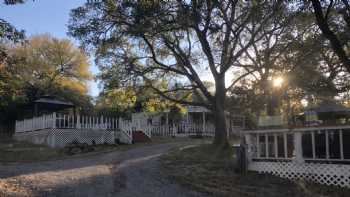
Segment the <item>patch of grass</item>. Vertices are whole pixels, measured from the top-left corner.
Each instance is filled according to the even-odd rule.
[[[40,161],[53,159],[58,158],[64,156],[62,152],[57,149],[50,148],[46,146],[42,145],[37,145],[25,142],[20,142],[12,140],[9,140],[5,141],[1,141],[0,144],[0,162],[21,162]]]
[[[309,197],[328,196],[341,197],[350,196],[350,190],[323,186],[307,183],[301,181],[295,182],[269,175],[264,175],[251,172],[245,175],[240,175],[235,172],[235,162],[233,148],[223,149],[219,149],[210,144],[194,147],[190,147],[182,150],[177,149],[168,154],[161,157],[161,167],[162,173],[170,179],[184,185],[203,192],[209,193],[215,196],[233,196],[238,197],[242,196],[281,197],[292,197],[296,196],[301,197]]]
[[[196,143],[208,142],[208,139],[201,139],[195,140],[186,138],[154,137],[151,142],[143,143],[139,143],[128,145],[115,145],[101,144],[93,146],[94,150],[91,152],[81,153],[70,155],[66,154],[63,149],[56,149],[48,147],[44,145],[38,145],[26,142],[16,141],[10,138],[4,138],[0,139],[0,163],[26,162],[32,162],[52,160],[73,158],[76,157],[88,156],[116,151],[126,151],[134,148],[151,145],[157,144],[168,143],[183,142],[185,143],[189,142],[193,143],[198,142]]]
[[[52,148],[45,145],[40,145],[22,141],[17,141],[10,138],[6,139],[0,139],[0,163],[28,162],[46,161],[49,160],[65,159],[69,158],[95,154],[114,151],[120,149],[120,146],[116,145],[110,145],[102,144],[94,146],[93,152],[81,153],[73,155],[69,155],[65,153],[64,149]]]

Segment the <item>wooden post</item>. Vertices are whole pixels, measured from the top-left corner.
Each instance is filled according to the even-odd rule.
[[[166,112],[166,124],[168,127],[169,123],[169,114],[170,113]]]
[[[54,128],[55,130],[56,126],[56,114],[55,111],[52,115],[52,128]]]
[[[284,144],[284,157],[287,158],[288,158],[288,153],[287,138],[287,133],[285,133],[283,134]]]
[[[99,127],[105,129],[105,125],[103,115],[101,115],[100,118],[100,122]]]
[[[67,127],[66,126],[66,115],[63,115],[63,128]]]
[[[268,134],[265,134],[265,158],[268,158],[269,156],[268,140]]]
[[[325,141],[326,145],[326,159],[329,159],[330,155],[329,157],[329,134],[328,130],[325,130],[325,137],[326,143]]]
[[[201,132],[205,133],[206,131],[206,121],[205,112],[202,112],[203,126],[203,131]]]
[[[260,158],[260,136],[257,132],[256,136],[257,134],[256,138],[256,142],[257,146],[256,144],[257,148],[257,158]]]
[[[274,144],[275,154],[275,158],[278,158],[278,143],[277,134],[274,134]]]
[[[80,116],[78,113],[76,117],[78,118],[77,119],[76,127],[77,129],[81,129],[81,127]]]
[[[296,153],[295,157],[295,161],[299,163],[303,163],[304,162],[302,152],[302,134],[301,132],[297,132],[295,133],[294,134],[294,141],[295,155]]]
[[[343,131],[341,130],[339,130],[339,140],[340,144],[339,142],[340,146],[340,158],[343,159],[344,159],[343,143]]]
[[[312,151],[313,159],[317,158],[316,157],[315,144],[315,135],[314,131],[311,132],[312,144]]]

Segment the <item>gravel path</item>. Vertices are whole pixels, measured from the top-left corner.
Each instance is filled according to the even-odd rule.
[[[14,196],[18,197],[27,196],[40,196],[89,197],[102,197],[109,196],[132,197],[156,197],[160,196],[175,197],[196,197],[205,195],[189,190],[167,180],[160,176],[158,157],[175,147],[185,145],[182,143],[168,143],[155,145],[145,146],[121,152],[117,152],[82,158],[34,163],[10,165],[0,165],[0,197],[5,196]]]

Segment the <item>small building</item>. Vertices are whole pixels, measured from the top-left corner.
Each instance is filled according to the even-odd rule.
[[[315,124],[324,125],[330,125],[349,124],[350,122],[350,108],[332,101],[325,101],[315,106],[309,107],[305,112],[301,114],[302,119],[307,125],[310,121],[315,121],[317,123]],[[310,119],[310,114],[311,116],[311,120]]]
[[[76,113],[76,109],[75,105],[71,102],[51,96],[43,96],[33,102],[32,107],[33,105],[33,116],[39,116],[43,114],[50,114],[56,112],[67,111],[67,109],[70,113],[75,115]]]
[[[139,125],[155,127],[163,126],[163,127],[172,129],[175,126],[180,133],[196,133],[194,134],[205,133],[210,136],[214,135],[214,129],[215,131],[213,113],[208,109],[204,107],[198,106],[186,106],[186,114],[176,114],[172,112],[168,111],[163,112],[154,114],[145,112],[137,113],[132,114],[132,122],[140,122]],[[227,129],[229,134],[235,135],[239,135],[241,130],[245,127],[245,120],[244,116],[238,115],[231,115],[230,113],[226,112]]]

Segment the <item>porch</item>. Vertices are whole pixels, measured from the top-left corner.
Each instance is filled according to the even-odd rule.
[[[253,171],[257,171],[263,173],[270,173],[284,178],[293,179],[303,179],[322,184],[344,187],[350,187],[350,125],[343,125],[341,126],[315,127],[307,127],[288,129],[269,129],[245,131],[244,134],[247,147],[248,169]]]
[[[28,141],[37,144],[45,144],[51,147],[63,147],[67,144],[76,141],[89,144],[113,144],[118,141],[123,143],[130,144],[132,143],[132,126],[130,122],[125,120],[110,117],[96,116],[84,116],[76,115],[78,116],[57,113],[53,113],[18,121],[16,121],[14,139],[21,141]]]

